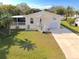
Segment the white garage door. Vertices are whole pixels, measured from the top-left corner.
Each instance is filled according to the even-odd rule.
[[[49,26],[49,28],[54,29],[58,29],[59,28],[58,21],[53,21]]]

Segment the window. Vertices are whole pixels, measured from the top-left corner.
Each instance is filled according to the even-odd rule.
[[[42,24],[42,19],[40,17],[40,29],[42,30],[43,29]]]
[[[31,25],[32,24],[34,23],[33,18],[30,19],[30,20]]]
[[[25,18],[24,17],[22,18],[14,18],[14,24],[23,25],[25,25]]]
[[[25,18],[18,18],[18,25],[25,25]]]
[[[42,20],[40,17],[40,22],[41,24]]]
[[[25,18],[18,18],[18,22],[25,22]]]

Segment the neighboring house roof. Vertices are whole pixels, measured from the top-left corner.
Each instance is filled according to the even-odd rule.
[[[75,16],[67,17],[68,18],[79,18],[79,15],[73,15]]]
[[[74,15],[75,18],[79,18],[79,15]]]

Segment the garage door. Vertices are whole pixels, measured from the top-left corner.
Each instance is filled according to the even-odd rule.
[[[58,22],[57,21],[53,21],[49,26],[49,28],[54,29],[58,29],[59,27]]]

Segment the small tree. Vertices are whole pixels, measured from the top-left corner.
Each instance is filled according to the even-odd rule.
[[[10,32],[10,24],[12,20],[11,15],[12,14],[7,13],[3,13],[2,15],[1,13],[0,19],[0,23],[2,27],[9,30],[9,34]]]
[[[68,18],[67,22],[71,25],[75,22],[75,18]]]

